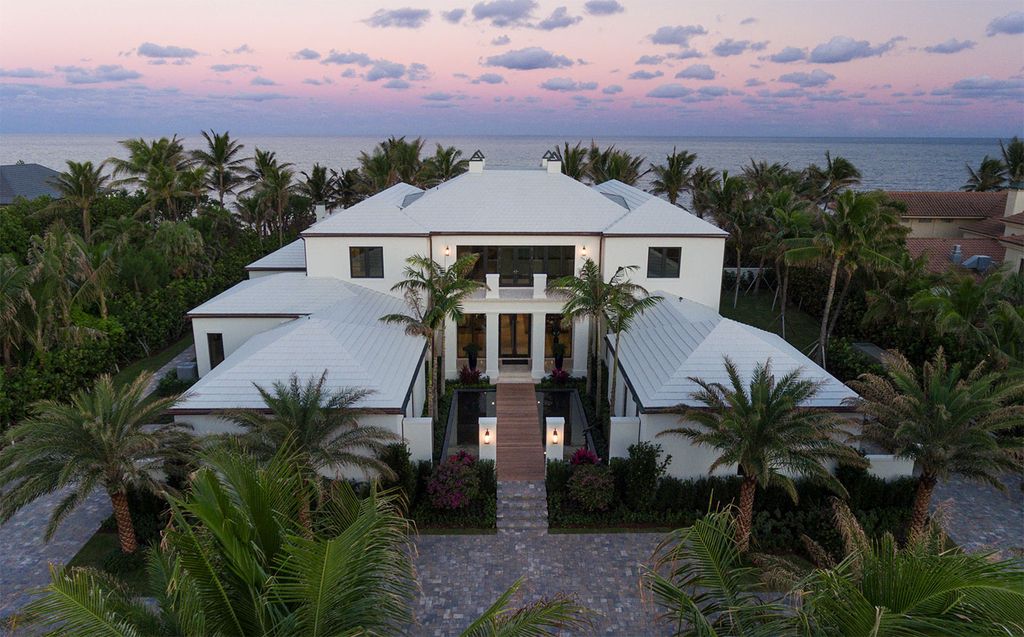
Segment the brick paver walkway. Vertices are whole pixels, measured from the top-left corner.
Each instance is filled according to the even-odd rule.
[[[1005,493],[987,485],[970,482],[958,477],[938,485],[933,497],[933,506],[946,506],[944,525],[947,532],[955,542],[969,551],[990,550],[998,551],[1004,555],[1024,555],[1024,481],[1019,473],[1003,476],[1002,482],[1007,486]]]
[[[22,509],[4,525],[0,526],[0,626],[4,625],[3,618],[20,610],[31,598],[33,589],[49,583],[48,563],[63,564],[71,560],[111,513],[108,497],[100,491],[95,492],[65,520],[49,544],[43,541],[44,532],[52,511],[66,494],[63,490],[40,499]],[[189,347],[157,371],[148,392],[155,391],[158,380],[182,362],[195,359],[195,347]]]
[[[499,382],[497,386],[496,411],[497,424],[496,433],[497,454],[496,463],[498,481],[519,480],[543,481],[545,472],[545,463],[535,388],[532,383],[507,383]]]

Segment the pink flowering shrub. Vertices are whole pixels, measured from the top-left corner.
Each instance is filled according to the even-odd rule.
[[[595,465],[600,463],[600,458],[592,451],[586,448],[581,447],[571,456],[570,461],[571,465],[575,466],[580,465]]]
[[[567,370],[561,369],[555,368],[557,369],[552,369],[550,374],[551,380],[555,385],[564,385],[568,382],[570,375]]]
[[[584,464],[575,467],[567,485],[570,497],[582,510],[590,512],[603,511],[608,509],[615,497],[615,482],[607,466]]]
[[[427,484],[427,493],[432,506],[438,509],[459,509],[465,507],[478,496],[480,488],[479,475],[476,466],[476,458],[463,450],[446,459],[435,468]]]

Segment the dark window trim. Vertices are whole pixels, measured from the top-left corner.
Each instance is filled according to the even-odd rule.
[[[349,250],[350,254],[350,278],[357,279],[384,279],[383,246],[350,246]],[[370,255],[374,254],[373,250],[377,250],[380,258],[379,265],[379,274],[374,274],[374,264]],[[362,260],[362,270],[365,274],[356,274],[355,264],[357,259]]]
[[[675,246],[653,246],[648,248],[648,261],[647,278],[679,278],[681,271],[681,247]],[[670,260],[674,260],[676,265],[674,272],[666,271],[667,266]]]

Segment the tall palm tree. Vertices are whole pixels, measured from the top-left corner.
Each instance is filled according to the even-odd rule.
[[[371,153],[361,152],[359,157],[360,169],[373,194],[401,182],[413,185],[424,185],[425,170],[421,155],[425,141],[421,137],[408,141],[403,137],[390,137],[377,145]]]
[[[689,187],[692,198],[692,207],[693,211],[699,218],[703,218],[712,212],[711,202],[709,200],[709,195],[715,188],[715,184],[719,179],[718,171],[699,165],[693,169],[690,179]]]
[[[147,201],[137,212],[148,212],[151,224],[156,224],[161,210],[168,219],[174,220],[178,219],[178,200],[188,197],[194,194],[185,188],[187,184],[181,179],[185,171],[171,165],[161,164],[153,164],[142,177],[133,178],[138,185],[146,192]]]
[[[911,519],[910,535],[918,535],[924,529],[934,488],[938,481],[956,475],[1002,488],[1000,477],[1002,473],[1014,470],[1017,464],[1011,454],[1024,448],[1021,439],[1009,434],[1013,428],[1024,425],[1024,405],[1019,404],[1024,395],[1024,381],[1017,375],[987,371],[983,362],[965,374],[959,363],[948,364],[941,347],[932,359],[924,364],[919,373],[899,352],[891,351],[882,357],[887,375],[864,374],[849,384],[862,398],[851,402],[868,417],[863,426],[860,438],[879,445],[900,457],[913,460],[920,474]]]
[[[965,191],[980,192],[999,190],[1003,188],[1006,182],[1006,167],[999,159],[990,157],[986,154],[976,171],[968,164],[964,164],[968,174],[968,180],[961,189]]]
[[[336,186],[336,195],[337,199],[336,204],[342,208],[348,208],[363,200],[367,195],[367,185],[364,180],[358,169],[348,169],[337,173],[332,170]]]
[[[209,453],[184,496],[172,498],[172,519],[160,545],[154,547],[149,562],[151,598],[137,598],[92,569],[51,569],[51,581],[44,593],[25,610],[31,622],[76,637],[99,635],[274,635],[278,637],[405,634],[413,623],[412,607],[418,591],[413,561],[412,524],[404,517],[398,495],[382,493],[373,485],[366,497],[359,497],[346,481],[330,485],[322,506],[311,512],[312,522],[307,528],[302,521],[303,492],[311,490],[286,447],[265,463],[242,454],[220,451]],[[566,596],[554,596],[519,610],[508,607],[519,581],[462,634],[466,637],[485,635],[538,636],[588,628],[587,612]]]
[[[32,300],[29,292],[33,276],[33,272],[31,266],[19,264],[12,254],[0,254],[0,348],[2,352],[4,367],[10,366],[13,362],[13,353],[18,348],[24,328],[19,318],[21,311]]]
[[[999,272],[993,273],[979,279],[968,273],[956,272],[948,274],[938,285],[918,291],[911,299],[911,308],[930,315],[939,335],[949,335],[954,337],[962,353],[971,350],[984,354],[995,350],[991,322],[1000,299],[1000,290],[1004,280]]]
[[[252,159],[252,166],[245,167],[241,178],[245,186],[241,191],[241,194],[247,194],[257,189],[259,185],[266,177],[270,173],[278,169],[289,169],[293,167],[293,164],[289,162],[281,162],[277,159],[275,151],[270,151],[262,150],[256,147]]]
[[[109,375],[100,376],[91,388],[75,392],[68,403],[51,400],[38,401],[31,407],[31,416],[7,432],[8,446],[0,452],[0,489],[5,490],[0,506],[0,523],[8,521],[17,511],[40,497],[64,489],[68,491],[51,515],[45,531],[45,539],[49,540],[63,520],[97,488],[103,488],[111,500],[122,551],[132,554],[138,547],[128,502],[128,489],[142,489],[157,493],[166,490],[153,476],[160,474],[164,460],[183,457],[190,439],[185,424],[154,425],[162,414],[177,402],[177,396],[150,399],[148,389],[152,375],[145,372],[123,387],[116,386]]]
[[[658,195],[665,195],[673,205],[677,204],[679,196],[690,188],[691,168],[697,158],[696,154],[683,150],[678,152],[674,146],[672,153],[667,156],[664,164],[651,164],[650,170],[656,178],[652,181],[651,192]]]
[[[206,148],[194,150],[191,155],[197,163],[207,169],[207,187],[217,193],[219,203],[223,208],[225,195],[234,192],[234,188],[241,182],[241,168],[246,160],[239,155],[245,146],[236,140],[231,139],[229,132],[218,133],[211,129],[209,132],[203,130],[202,135],[206,143]]]
[[[570,146],[568,142],[564,142],[564,145],[560,148],[556,146],[553,152],[556,157],[561,164],[563,174],[576,180],[581,182],[585,180],[589,173],[589,167],[588,152],[587,148],[583,146],[582,142],[577,142],[574,146]]]
[[[440,379],[442,394],[444,390],[444,373],[445,327],[448,321],[459,322],[463,317],[463,301],[473,292],[481,287],[480,283],[468,277],[479,256],[471,253],[458,258],[451,266],[445,267],[428,257],[414,255],[408,258],[404,270],[404,279],[392,286],[392,291],[403,292],[411,311],[408,315],[396,314],[387,315],[381,318],[383,322],[404,325],[408,334],[427,337],[430,356],[430,374],[428,378],[429,412],[434,418],[437,398],[434,384],[438,371],[442,371]],[[440,365],[436,348],[441,350]]]
[[[812,231],[812,215],[805,200],[798,198],[794,192],[787,187],[772,194],[768,202],[767,226],[765,236],[765,243],[760,247],[760,251],[774,260],[776,272],[781,276],[779,291],[781,326],[781,336],[786,339],[786,317],[790,268],[785,259],[788,242],[809,236]]]
[[[463,152],[453,146],[446,147],[436,144],[435,154],[424,162],[424,173],[425,185],[433,186],[444,182],[468,171],[468,160],[462,159]]]
[[[303,179],[297,186],[296,191],[303,196],[308,198],[315,204],[324,205],[327,210],[333,210],[336,206],[335,200],[337,172],[331,171],[329,175],[327,168],[315,162],[310,173],[301,172]]]
[[[836,635],[842,637],[894,635],[925,637],[932,635],[1009,635],[1024,631],[1024,592],[1019,585],[1024,572],[1019,559],[994,560],[991,555],[965,553],[957,549],[947,549],[938,530],[901,548],[889,534],[871,541],[845,505],[836,503],[836,516],[848,555],[837,564],[820,565],[809,574],[789,577],[790,582],[780,594],[765,593],[765,580],[778,579],[777,567],[750,568],[734,538],[736,523],[730,511],[715,512],[668,536],[653,557],[654,567],[645,567],[641,579],[642,594],[650,594],[661,611],[660,618],[672,627],[671,635],[734,637],[757,635]]]
[[[742,172],[743,176],[747,181],[752,191],[757,195],[765,195],[773,191],[788,187],[792,187],[796,185],[797,176],[786,165],[778,162],[755,161],[752,157],[749,165],[743,167]]]
[[[371,392],[362,389],[344,388],[333,392],[326,388],[327,374],[325,370],[319,378],[314,377],[301,381],[295,373],[286,382],[276,381],[269,390],[256,384],[257,390],[270,413],[266,414],[249,410],[233,412],[229,418],[245,430],[241,440],[245,448],[252,450],[260,458],[271,458],[281,447],[290,446],[295,458],[310,476],[324,470],[338,470],[348,467],[354,467],[368,474],[374,473],[392,479],[393,475],[389,467],[378,459],[379,454],[389,443],[399,439],[394,433],[380,427],[359,425],[358,418],[363,412],[358,406]]]
[[[1000,147],[1009,187],[1013,189],[1024,189],[1024,141],[1015,135],[1005,147],[1000,140]]]
[[[128,185],[138,185],[145,188],[144,181],[153,168],[159,168],[166,172],[176,173],[185,170],[191,162],[190,157],[185,152],[182,141],[176,135],[169,139],[165,137],[155,140],[147,141],[142,138],[127,139],[119,142],[129,153],[129,157],[125,159],[114,157],[108,158],[105,163],[113,167],[113,176],[121,178],[110,183],[115,186]]]
[[[296,186],[293,181],[294,171],[282,165],[271,165],[266,171],[257,185],[258,195],[265,205],[275,213],[279,247],[283,247],[284,243],[285,213],[292,194]]]
[[[738,294],[741,281],[742,256],[747,233],[752,233],[754,222],[753,209],[749,201],[749,188],[747,183],[741,176],[730,176],[728,171],[723,171],[721,179],[710,183],[710,189],[705,194],[711,213],[720,227],[729,232],[735,254],[734,308],[738,303]]]
[[[80,210],[82,218],[83,237],[88,244],[91,240],[92,233],[91,220],[91,211],[96,202],[102,197],[106,189],[109,179],[108,175],[103,174],[103,164],[95,166],[89,161],[80,163],[68,160],[67,163],[68,169],[55,177],[52,183],[60,197],[52,206],[56,208],[63,209],[71,208]]]
[[[209,169],[204,166],[192,166],[179,174],[180,189],[192,197],[193,201],[193,213],[197,215],[200,211],[203,197],[206,193],[209,174]]]
[[[862,174],[853,163],[841,156],[832,157],[830,152],[826,151],[826,160],[824,168],[811,163],[805,172],[809,191],[814,193],[819,204],[827,208],[835,199],[839,193],[861,183]]]
[[[79,272],[82,280],[76,299],[83,297],[94,299],[98,305],[101,319],[108,318],[107,298],[111,294],[114,278],[117,273],[116,249],[111,244],[105,243],[86,245],[83,240],[80,251]]]
[[[643,313],[657,305],[664,298],[657,295],[648,295],[646,290],[639,286],[631,286],[631,292],[627,293],[620,290],[613,299],[607,319],[609,329],[615,335],[613,357],[609,389],[610,395],[609,401],[612,405],[611,413],[614,413],[614,404],[617,387],[617,372],[619,361],[621,335],[630,330],[635,322]]]
[[[34,321],[29,335],[40,355],[47,350],[58,330],[71,325],[71,312],[76,294],[82,284],[83,244],[80,238],[68,229],[64,222],[58,221],[50,225],[43,237],[33,237],[29,248],[28,261],[32,269],[31,305]]]
[[[821,216],[822,226],[814,237],[791,240],[785,257],[787,264],[823,263],[830,269],[829,284],[822,314],[818,346],[822,367],[827,363],[828,330],[839,274],[845,268],[867,265],[880,269],[896,267],[896,262],[875,248],[875,232],[878,228],[877,218],[881,212],[883,197],[879,192],[861,193],[851,190],[846,190],[840,194],[836,201],[835,211]]]
[[[802,370],[798,369],[776,380],[769,361],[755,365],[749,383],[745,384],[736,365],[727,355],[723,362],[730,385],[690,377],[700,387],[691,397],[701,408],[679,407],[683,420],[697,425],[666,430],[659,435],[682,435],[699,445],[714,448],[719,454],[709,470],[736,464],[744,477],[741,486],[736,538],[741,553],[748,549],[751,535],[755,494],[758,487],[779,486],[797,501],[797,491],[791,476],[795,475],[818,481],[845,497],[845,489],[824,464],[832,459],[863,467],[865,461],[850,447],[835,441],[843,432],[844,420],[834,413],[806,407],[821,389],[821,383],[802,377]]]
[[[642,169],[647,159],[641,156],[635,156],[627,151],[617,149],[614,145],[601,150],[596,144],[592,144],[588,152],[588,172],[593,183],[597,184],[612,180],[617,180],[627,185],[635,186],[648,171]]]
[[[586,258],[577,275],[565,276],[548,283],[549,293],[564,295],[565,300],[561,312],[563,317],[574,322],[583,319],[591,320],[591,343],[588,364],[588,386],[593,392],[595,410],[599,415],[605,402],[601,396],[601,341],[606,332],[605,321],[616,312],[615,304],[621,298],[642,298],[647,296],[647,290],[629,280],[629,275],[637,270],[637,266],[619,267],[606,283],[603,278],[599,267],[592,259]]]

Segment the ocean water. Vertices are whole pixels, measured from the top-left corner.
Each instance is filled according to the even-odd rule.
[[[880,138],[704,138],[602,137],[593,139],[601,146],[611,144],[659,163],[675,147],[697,153],[699,163],[720,170],[737,171],[752,159],[782,162],[799,169],[813,162],[823,164],[826,150],[851,160],[863,173],[863,187],[893,190],[957,190],[966,182],[965,164],[977,165],[986,154],[997,155],[999,148],[997,139]],[[118,136],[82,135],[0,135],[0,163],[7,164],[22,160],[62,169],[66,160],[97,162],[114,155],[123,155]],[[254,147],[276,151],[281,160],[292,162],[298,170],[308,171],[316,161],[335,169],[355,167],[360,151],[369,150],[381,139],[376,137],[328,137],[244,136],[238,137],[245,146],[244,154],[250,155]],[[485,136],[463,137],[426,137],[428,150],[436,143],[457,146],[467,156],[480,149],[491,167],[536,167],[545,151],[564,142],[564,138],[522,136]],[[204,142],[199,133],[185,136],[186,147],[193,148]],[[570,143],[592,140],[569,138]]]

